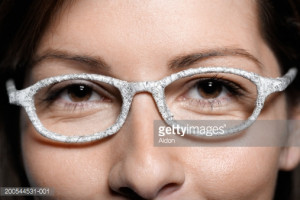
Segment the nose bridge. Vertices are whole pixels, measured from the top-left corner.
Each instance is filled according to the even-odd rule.
[[[161,117],[155,108],[156,103],[151,100],[147,94],[141,94],[132,100],[131,111],[125,123],[120,132],[115,138],[122,144],[119,149],[120,151],[120,159],[118,159],[110,169],[109,180],[109,185],[112,190],[124,196],[129,196],[134,194],[144,199],[153,199],[157,197],[161,194],[171,193],[174,191],[178,190],[185,180],[185,176],[183,168],[176,153],[175,153],[169,149],[161,149],[153,146],[153,121],[158,118]],[[130,91],[132,95],[139,93],[146,92],[151,93],[153,97],[163,89],[159,81],[154,81],[152,82],[146,81],[144,82],[133,82],[129,83]]]

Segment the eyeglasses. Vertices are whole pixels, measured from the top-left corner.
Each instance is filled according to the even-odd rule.
[[[180,125],[179,120],[242,120],[242,122],[234,126],[226,128],[222,136],[237,133],[249,127],[256,120],[262,109],[266,98],[272,93],[282,91],[292,82],[298,72],[296,68],[290,69],[283,77],[273,78],[263,77],[257,74],[234,68],[220,67],[202,67],[184,70],[166,77],[158,81],[130,82],[106,76],[95,74],[71,74],[52,77],[39,81],[31,86],[22,90],[16,90],[13,80],[7,80],[7,89],[10,103],[23,106],[36,130],[42,135],[53,140],[68,143],[79,143],[95,141],[112,135],[119,131],[126,119],[129,112],[134,95],[141,92],[151,93],[162,117],[167,125]]]

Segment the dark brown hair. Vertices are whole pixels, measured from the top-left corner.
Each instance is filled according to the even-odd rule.
[[[12,77],[17,81],[17,85],[22,84],[26,67],[30,65],[30,61],[41,36],[49,23],[56,10],[62,5],[62,1],[35,0],[29,1],[1,0],[0,3],[0,85],[0,186],[27,186],[29,185],[26,177],[22,161],[20,138],[20,131],[18,126],[19,122],[19,108],[8,105],[8,101],[5,89],[5,82],[8,77]]]
[[[5,88],[5,81],[9,78],[14,78],[20,88],[21,84],[22,86],[25,70],[29,67],[36,48],[42,35],[56,13],[62,5],[63,1],[45,0],[30,0],[26,1],[8,0],[0,0],[0,186],[28,186],[28,182],[24,170],[22,159],[20,144],[20,131],[18,125],[19,108],[9,105]],[[264,0],[258,0],[258,11],[260,19],[262,35],[275,54],[284,72],[291,67],[299,67],[300,59],[300,15],[299,17],[300,4],[299,0],[278,1]],[[300,199],[300,190],[295,188],[300,188],[299,181],[292,172],[280,172],[279,175],[275,199]],[[296,81],[289,88],[288,92],[293,104],[298,103],[299,96],[300,79],[298,74]]]
[[[271,0],[258,0],[258,11],[260,20],[261,32],[263,37],[274,53],[281,67],[282,73],[287,72],[288,69],[292,67],[299,67],[300,55],[300,0],[273,1]],[[293,105],[299,102],[300,81],[298,72],[298,76],[294,82],[292,87],[289,87],[287,91],[289,94],[288,96]]]

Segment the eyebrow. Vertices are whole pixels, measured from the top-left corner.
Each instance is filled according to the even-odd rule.
[[[234,56],[242,57],[247,59],[253,62],[261,69],[263,68],[263,64],[254,56],[244,49],[238,48],[221,48],[219,49],[215,49],[202,51],[202,52],[185,55],[182,55],[178,56],[171,60],[168,64],[169,68],[172,69],[184,68],[196,63],[202,60],[213,57]]]
[[[253,62],[261,69],[263,68],[262,63],[254,56],[244,49],[238,48],[221,48],[219,49],[205,50],[203,51],[186,55],[180,55],[169,61],[168,64],[169,69],[178,69],[185,68],[202,60],[213,57],[236,56],[245,58]],[[88,55],[83,55],[75,54],[70,52],[52,49],[46,51],[41,55],[35,57],[33,61],[33,65],[36,65],[41,62],[48,59],[56,59],[60,60],[73,61],[84,64],[92,68],[105,70],[110,72],[111,68],[101,57],[90,56]]]
[[[36,65],[41,62],[45,60],[51,59],[55,59],[69,61],[73,61],[84,64],[92,68],[105,70],[110,71],[111,67],[100,57],[91,56],[87,55],[80,55],[65,51],[51,49],[46,51],[41,55],[35,57],[33,61],[33,65]]]

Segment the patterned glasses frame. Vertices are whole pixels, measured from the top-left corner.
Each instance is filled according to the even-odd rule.
[[[243,123],[226,130],[222,135],[214,135],[217,136],[224,136],[237,133],[251,126],[258,117],[263,107],[266,97],[273,93],[285,90],[289,84],[293,81],[297,73],[297,68],[291,68],[284,76],[276,78],[271,78],[263,77],[255,73],[235,68],[221,67],[199,67],[185,70],[175,73],[157,81],[133,82],[129,82],[110,77],[97,74],[71,74],[52,77],[39,81],[31,86],[17,91],[13,80],[8,80],[6,84],[9,97],[9,102],[12,104],[19,105],[24,107],[30,120],[38,132],[45,137],[57,141],[65,143],[81,143],[95,141],[112,135],[119,131],[123,125],[127,117],[134,95],[140,92],[147,92],[151,93],[156,103],[158,109],[165,122],[170,126],[175,125],[179,125],[166,105],[165,94],[164,90],[171,83],[179,79],[199,74],[212,73],[227,73],[237,75],[247,79],[254,83],[257,87],[257,96],[255,108],[251,116]],[[120,114],[115,123],[104,131],[91,134],[92,135],[71,136],[67,136],[52,132],[45,128],[37,116],[34,103],[34,96],[40,89],[55,83],[68,80],[76,80],[74,79],[100,81],[118,88],[122,96],[122,100],[123,102]],[[197,135],[200,137],[210,137],[205,135]]]

